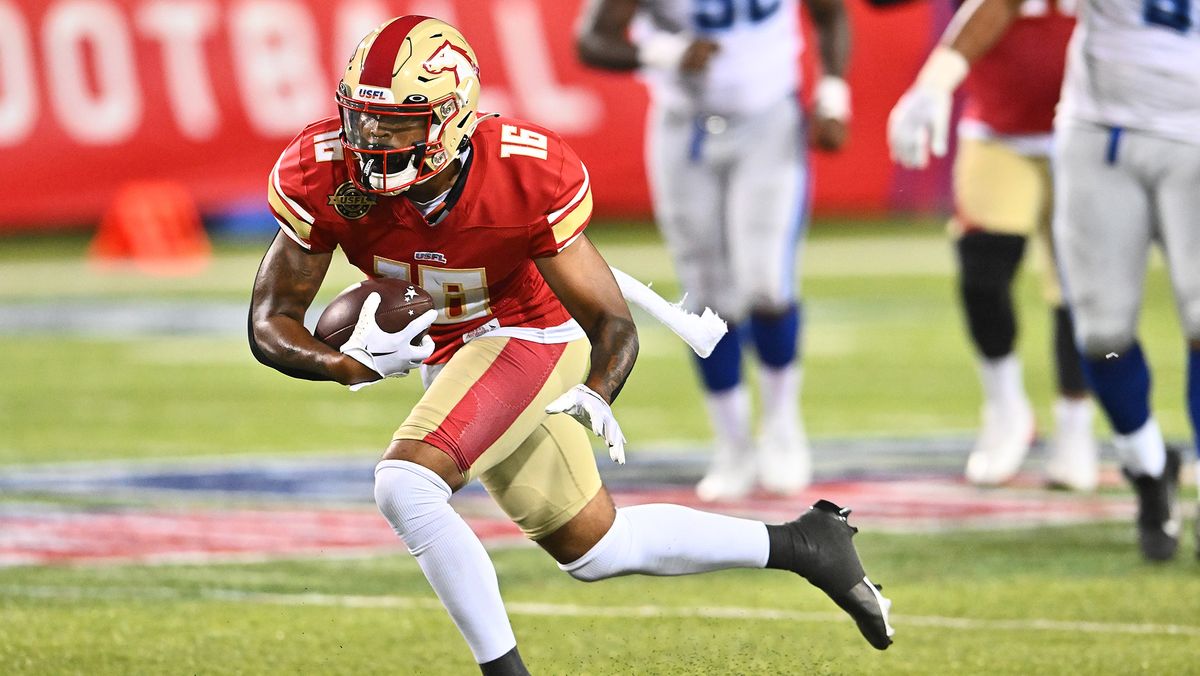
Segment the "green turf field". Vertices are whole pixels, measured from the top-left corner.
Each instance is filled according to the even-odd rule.
[[[496,551],[496,564],[523,653],[536,674],[829,674],[890,672],[916,674],[1200,674],[1200,568],[1187,535],[1177,561],[1155,566],[1138,560],[1129,524],[1112,523],[1044,529],[904,534],[865,531],[856,539],[871,574],[895,603],[896,646],[876,654],[823,596],[789,573],[745,571],[678,579],[627,578],[585,585],[560,573],[549,558],[528,547]],[[358,559],[308,559],[239,564],[147,566],[0,567],[0,673],[56,674],[275,673],[474,673],[468,652],[409,556],[398,555]],[[219,456],[357,454],[381,449],[417,395],[417,382],[399,381],[353,394],[331,384],[291,381],[253,362],[237,321],[229,329],[183,335],[157,332],[94,336],[68,331],[0,332],[0,474],[36,463]],[[823,222],[816,227],[805,251],[806,338],[805,419],[813,438],[969,436],[979,404],[973,364],[954,298],[950,252],[937,223],[873,224]],[[159,303],[180,310],[242,311],[265,242],[221,241],[209,271],[189,278],[152,278],[129,272],[95,272],[84,262],[85,239],[59,236],[0,239],[0,309],[34,312],[110,311]],[[639,318],[642,349],[637,368],[615,409],[629,441],[629,453],[703,441],[708,434],[685,346],[646,318]],[[1190,438],[1183,401],[1183,350],[1165,273],[1157,264],[1151,271],[1142,320],[1144,345],[1155,371],[1155,407],[1168,438]],[[676,299],[670,266],[653,230],[613,223],[589,231],[610,262]],[[1040,301],[1034,274],[1020,278],[1021,338],[1028,387],[1043,421],[1050,416],[1049,314]],[[321,295],[326,300],[357,277],[345,267],[336,269]],[[52,504],[46,496],[1,495],[0,505]]]
[[[216,335],[129,335],[88,340],[74,335],[0,335],[0,366],[8,377],[0,380],[0,463],[98,458],[356,450],[380,448],[420,388],[407,382],[352,394],[339,387],[288,380],[254,363],[242,334],[236,330]],[[950,251],[937,224],[823,224],[817,225],[804,253],[806,312],[804,416],[812,436],[968,434],[978,418],[977,380],[955,300]],[[32,238],[0,241],[0,304],[64,307],[162,301],[187,309],[191,303],[219,302],[235,310],[245,305],[264,242],[223,244],[209,272],[193,278],[150,278],[134,273],[96,273],[83,263],[84,239]],[[650,318],[640,318],[641,356],[616,408],[631,444],[707,438],[686,346]],[[1184,351],[1165,273],[1159,265],[1150,276],[1143,315],[1144,345],[1155,372],[1155,410],[1168,436],[1182,438],[1189,434],[1182,400]],[[1040,299],[1037,276],[1026,272],[1020,280],[1021,340],[1028,388],[1041,417],[1049,420],[1051,399],[1050,316]],[[616,224],[595,229],[593,236],[611,263],[650,283],[668,298],[679,298],[670,265],[652,229]],[[355,270],[337,266],[317,300],[326,300],[358,277]],[[297,426],[298,418],[318,424]]]
[[[1200,631],[1196,608],[1197,570],[1192,560],[1160,568],[1141,565],[1132,557],[1124,528],[1095,526],[1070,530],[921,536],[860,535],[859,547],[895,603],[896,644],[882,654],[871,649],[829,601],[796,576],[776,571],[739,571],[672,579],[625,578],[584,585],[558,572],[549,558],[533,550],[501,551],[493,556],[522,650],[535,674],[839,674],[872,673],[941,674],[1195,674]],[[0,664],[10,673],[396,673],[471,674],[473,667],[464,644],[430,593],[413,559],[399,556],[355,561],[311,561],[242,566],[75,569],[18,569],[0,574],[0,628],[9,639],[0,644]],[[1185,625],[1190,633],[1172,633],[1171,625]]]

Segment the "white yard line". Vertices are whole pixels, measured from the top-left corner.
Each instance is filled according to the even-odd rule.
[[[801,612],[782,609],[723,606],[665,606],[657,605],[611,606],[509,601],[505,604],[510,614],[553,617],[626,618],[688,618],[804,622],[848,621],[846,614],[831,612]],[[1200,626],[1191,625],[1058,620],[1041,618],[1001,619],[891,614],[891,623],[901,632],[907,627],[916,627],[973,631],[1063,632],[1108,635],[1164,635],[1200,637]],[[254,592],[228,589],[210,589],[197,592],[202,600],[296,606],[441,610],[441,603],[434,597],[341,595],[310,593],[291,594]],[[188,599],[193,597],[168,587],[109,588],[1,585],[0,596],[61,599]]]

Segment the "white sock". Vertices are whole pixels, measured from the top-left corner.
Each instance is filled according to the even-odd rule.
[[[461,517],[447,504],[452,492],[447,484],[433,471],[411,462],[385,459],[375,469],[375,500],[381,512],[406,544],[469,646],[478,664],[499,658],[516,646],[516,641],[501,598],[495,569],[480,541]]]
[[[764,422],[781,419],[790,422],[798,419],[799,404],[803,370],[798,363],[794,362],[778,369],[761,364],[759,375],[761,400]]]
[[[1054,407],[1056,422],[1056,432],[1060,433],[1069,429],[1075,430],[1080,429],[1090,431],[1092,426],[1093,414],[1091,400],[1085,397],[1081,398],[1059,396],[1056,401]]]
[[[670,504],[648,504],[619,509],[612,527],[587,553],[575,561],[559,566],[575,578],[589,582],[621,575],[638,574],[666,576],[699,573],[732,568],[764,568],[770,553],[766,526],[760,522],[701,511]]]
[[[1002,405],[1009,404],[1026,399],[1021,363],[1014,352],[999,358],[979,360],[979,371],[986,401]]]
[[[740,383],[732,388],[718,392],[706,392],[705,400],[713,430],[719,443],[735,450],[750,450],[752,441],[750,426],[750,396],[744,384]]]
[[[1152,415],[1139,429],[1128,435],[1114,435],[1113,442],[1117,456],[1122,466],[1135,475],[1161,476],[1165,467],[1166,457],[1165,445],[1161,431]]]

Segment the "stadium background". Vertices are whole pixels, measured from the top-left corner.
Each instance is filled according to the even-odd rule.
[[[280,149],[305,122],[333,112],[333,83],[355,41],[383,17],[412,12],[440,15],[460,25],[480,53],[487,106],[536,120],[562,132],[592,168],[598,214],[589,232],[610,261],[674,299],[680,292],[649,216],[641,161],[645,90],[630,78],[585,71],[570,49],[577,0],[0,0],[0,459],[0,673],[472,673],[463,642],[371,501],[371,467],[387,435],[418,395],[411,380],[351,393],[339,387],[288,380],[252,361],[245,344],[246,301],[259,259],[275,228],[263,205],[266,176]],[[978,417],[978,386],[955,300],[952,257],[943,232],[949,188],[947,161],[922,174],[897,170],[887,161],[883,122],[950,13],[949,3],[921,1],[883,11],[850,0],[855,44],[850,71],[855,117],[846,153],[816,156],[816,224],[804,251],[806,420],[814,443],[817,483],[792,500],[754,496],[718,509],[779,522],[821,496],[852,506],[867,567],[896,603],[897,644],[884,654],[869,650],[837,609],[794,577],[745,571],[673,580],[634,578],[580,586],[520,539],[477,487],[455,497],[457,507],[491,548],[524,655],[538,673],[966,673],[1053,674],[1198,673],[1200,573],[1187,537],[1176,561],[1157,567],[1141,562],[1134,543],[1131,498],[1106,447],[1102,489],[1087,497],[1044,490],[1039,479],[1040,447],[1014,485],[989,491],[967,486],[959,473]],[[707,425],[686,350],[670,332],[638,315],[642,352],[615,410],[630,441],[628,466],[600,465],[621,504],[665,500],[695,505],[690,488],[704,465]],[[1155,368],[1155,405],[1169,438],[1191,439],[1182,402],[1184,356],[1165,273],[1156,259],[1147,286],[1142,338]],[[1034,277],[1024,272],[1017,286],[1027,383],[1042,421],[1052,403],[1049,326]],[[191,224],[196,203],[208,238],[161,266],[98,261],[93,239],[101,222],[142,243]],[[359,276],[335,263],[317,305]]]
[[[484,92],[481,107],[536,121],[560,132],[586,161],[595,182],[597,217],[646,217],[649,210],[641,150],[647,94],[632,78],[586,70],[573,56],[573,29],[581,3],[577,0],[458,0],[321,2],[317,0],[64,0],[33,2],[0,1],[0,185],[0,228],[11,230],[95,223],[123,183],[148,179],[178,181],[188,188],[212,223],[267,221],[262,196],[265,177],[282,147],[308,122],[336,113],[331,94],[347,57],[361,36],[385,18],[407,12],[433,14],[457,24],[471,40],[481,61]],[[850,0],[855,44],[850,72],[854,110],[853,135],[844,153],[816,156],[818,214],[882,214],[898,208],[926,210],[946,204],[944,174],[897,171],[888,163],[883,133],[887,113],[919,65],[949,10],[925,1],[882,12]]]

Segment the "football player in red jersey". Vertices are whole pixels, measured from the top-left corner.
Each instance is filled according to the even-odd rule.
[[[1021,365],[1015,351],[1016,323],[1010,286],[1031,237],[1043,277],[1043,295],[1052,309],[1059,396],[1055,404],[1055,430],[1046,467],[1049,483],[1083,491],[1094,490],[1098,480],[1098,450],[1092,429],[1093,414],[1073,336],[1073,325],[1058,282],[1051,235],[1052,189],[1050,160],[1053,116],[1063,78],[1066,47],[1075,21],[1068,11],[1071,0],[1025,0],[1011,25],[995,43],[983,44],[961,29],[961,20],[953,21],[911,88],[896,105],[889,120],[889,140],[894,160],[909,168],[924,168],[930,154],[945,155],[952,93],[961,82],[966,92],[954,168],[955,214],[948,225],[957,250],[960,293],[970,335],[977,351],[983,393],[982,426],[966,465],[966,478],[981,486],[1004,483],[1015,475],[1032,445],[1035,433],[1034,413],[1024,387]]]
[[[377,507],[411,551],[486,674],[526,674],[501,598],[495,571],[478,538],[448,503],[451,494],[476,477],[519,527],[575,578],[590,581],[626,574],[676,575],[739,567],[788,569],[807,578],[850,614],[873,647],[890,644],[889,603],[867,579],[853,547],[845,510],[821,500],[797,520],[777,526],[659,503],[617,509],[601,484],[584,425],[607,442],[613,460],[624,462],[624,437],[610,407],[634,365],[638,344],[635,326],[611,270],[583,232],[592,212],[591,186],[583,163],[553,132],[525,121],[476,113],[480,87],[475,53],[456,28],[433,18],[404,15],[385,23],[361,41],[338,87],[340,115],[308,126],[284,151],[271,173],[267,197],[281,228],[261,264],[254,288],[250,321],[251,348],[261,361],[293,377],[335,381],[355,388],[420,367],[426,392],[395,433],[374,475]],[[354,336],[337,352],[313,338],[301,323],[339,245],[350,262],[368,275],[404,278],[431,292],[436,307],[394,335],[375,324],[376,296],[365,303]],[[412,339],[428,327],[430,339],[413,346]]]

